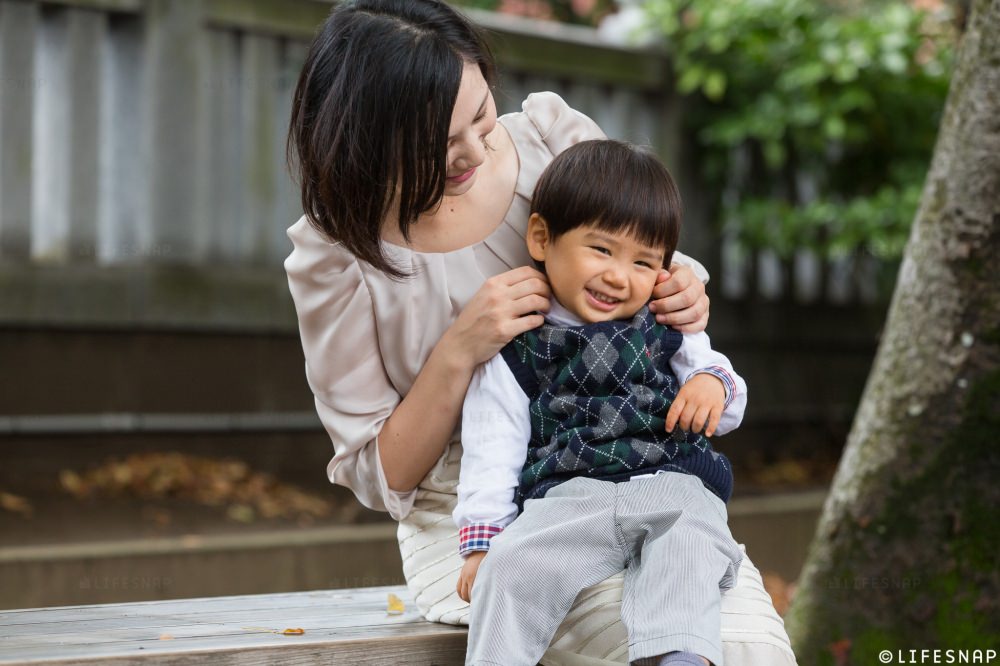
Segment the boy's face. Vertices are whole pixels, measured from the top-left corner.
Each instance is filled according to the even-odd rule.
[[[650,298],[664,259],[664,249],[642,244],[626,234],[615,234],[589,226],[578,227],[552,240],[544,219],[534,213],[530,218],[527,239],[529,252],[535,260],[543,262],[553,294],[561,304],[585,322],[590,323],[630,318],[644,306]]]

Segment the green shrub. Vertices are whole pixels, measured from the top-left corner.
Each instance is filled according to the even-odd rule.
[[[944,8],[932,16],[900,2],[865,3],[853,8],[812,0],[648,0],[646,13],[665,36],[675,66],[677,90],[689,95],[689,128],[696,139],[708,184],[725,193],[724,220],[745,248],[771,248],[787,258],[798,248],[811,248],[830,258],[862,250],[887,259],[900,257],[915,213],[947,91],[954,36]]]

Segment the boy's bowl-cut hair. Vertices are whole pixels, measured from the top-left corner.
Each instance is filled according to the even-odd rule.
[[[646,149],[620,141],[606,139],[579,142],[556,156],[543,173],[536,185],[531,202],[531,212],[539,214],[546,222],[551,238],[555,239],[577,227],[590,226],[613,233],[626,233],[641,243],[665,249],[664,265],[668,267],[679,238],[682,210],[680,195],[669,172],[656,156]]]

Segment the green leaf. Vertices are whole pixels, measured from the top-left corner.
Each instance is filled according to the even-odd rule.
[[[785,90],[791,90],[796,88],[811,87],[828,76],[828,68],[821,62],[809,62],[789,70],[783,75],[779,81],[779,87]]]
[[[697,66],[691,66],[682,73],[677,85],[678,91],[684,94],[688,94],[697,89],[701,86],[704,76],[704,70]]]
[[[712,70],[707,76],[703,86],[703,90],[706,96],[713,101],[717,101],[721,99],[725,93],[727,80],[724,73],[717,70]]]
[[[895,74],[901,74],[905,72],[907,67],[907,59],[898,51],[890,51],[882,54],[881,60],[886,69]]]
[[[833,115],[825,118],[823,124],[823,130],[826,137],[832,140],[838,140],[843,138],[846,132],[846,124],[843,118],[839,116]]]
[[[727,35],[721,32],[717,32],[710,35],[707,40],[707,45],[710,52],[715,53],[720,53],[726,50],[730,46],[730,41]]]
[[[765,161],[770,168],[779,168],[784,164],[787,154],[785,147],[780,141],[766,141],[763,146],[763,152]]]

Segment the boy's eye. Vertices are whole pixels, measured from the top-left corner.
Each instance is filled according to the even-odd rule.
[[[637,261],[636,264],[637,265],[644,268],[652,268],[651,264],[645,261]]]
[[[610,255],[610,251],[606,248],[599,246],[590,246],[591,248],[592,249],[604,254]]]

